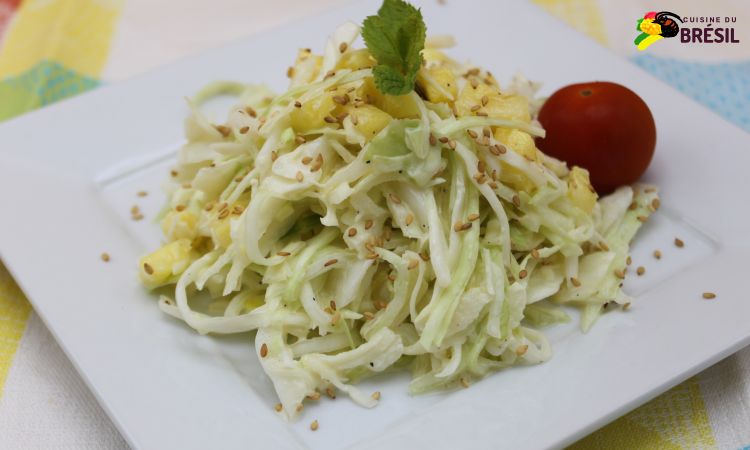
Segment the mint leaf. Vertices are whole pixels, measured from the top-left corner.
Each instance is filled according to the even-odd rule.
[[[378,15],[366,17],[363,25],[362,36],[372,56],[377,60],[378,64],[373,70],[376,87],[383,93],[393,95],[403,95],[413,91],[417,73],[422,63],[421,51],[424,47],[426,28],[420,10],[401,0],[384,0],[383,4],[378,11]]]

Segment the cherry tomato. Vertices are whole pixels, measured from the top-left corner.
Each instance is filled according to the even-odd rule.
[[[564,87],[554,93],[544,104],[539,113],[539,120],[546,131],[546,137],[537,139],[537,146],[545,153],[567,162],[569,166],[576,165],[589,170],[592,184],[599,193],[608,193],[620,186],[630,184],[638,180],[646,170],[653,156],[656,140],[656,131],[654,119],[646,103],[634,92],[619,84],[608,82],[587,82]]]

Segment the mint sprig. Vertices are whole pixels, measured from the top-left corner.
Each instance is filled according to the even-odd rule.
[[[422,63],[421,52],[424,48],[426,29],[420,10],[402,0],[385,0],[377,14],[366,18],[363,25],[362,36],[371,55],[377,60],[378,64],[373,70],[374,79],[377,89],[385,94],[396,95],[403,95],[411,92],[414,88],[417,73]]]

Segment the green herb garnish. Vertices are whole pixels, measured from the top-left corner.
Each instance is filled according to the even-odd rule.
[[[364,21],[362,35],[369,51],[379,64],[373,68],[374,81],[378,90],[385,94],[396,95],[403,95],[411,92],[414,88],[417,73],[422,63],[421,52],[424,48],[426,29],[420,10],[402,0],[384,0],[383,4],[379,10],[377,15],[369,16]]]

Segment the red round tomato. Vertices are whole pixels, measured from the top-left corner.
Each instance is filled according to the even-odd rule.
[[[656,131],[654,119],[646,103],[634,92],[619,84],[608,82],[589,82],[566,86],[555,92],[544,104],[539,113],[539,120],[546,131],[546,137],[537,139],[537,146],[545,153],[567,162],[587,169],[590,173],[592,185],[599,193],[607,193],[620,186],[630,184],[638,180],[647,168],[653,156],[656,140]]]

